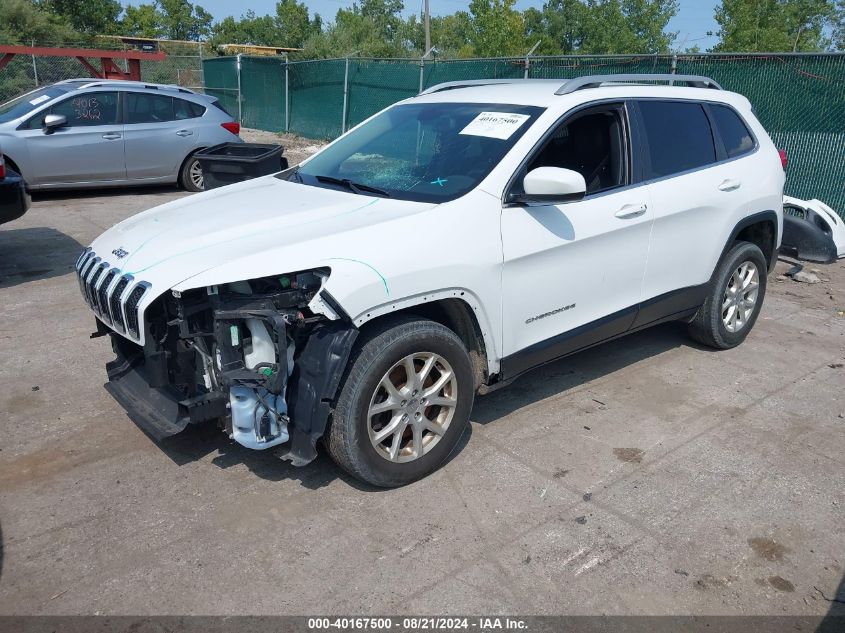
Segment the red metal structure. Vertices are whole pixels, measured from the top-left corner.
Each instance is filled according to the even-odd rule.
[[[55,56],[60,57],[76,57],[94,78],[107,79],[141,80],[141,61],[163,61],[166,57],[165,52],[117,51],[90,49],[38,47],[22,46],[0,45],[0,71],[4,68],[15,55]],[[123,71],[115,62],[116,59],[127,59],[128,72]],[[87,58],[99,59],[102,68],[98,70]]]

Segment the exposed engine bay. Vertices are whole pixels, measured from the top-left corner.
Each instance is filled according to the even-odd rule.
[[[250,449],[263,450],[290,442],[282,457],[304,466],[316,457],[315,443],[325,430],[331,404],[358,331],[328,293],[319,291],[329,270],[316,270],[162,294],[145,312],[143,346],[126,339],[98,321],[98,335],[110,334],[117,358],[107,365],[109,381],[105,387],[125,407],[135,422],[158,440],[183,431],[188,425],[216,420],[232,439]],[[315,301],[326,307],[325,314],[312,310]]]

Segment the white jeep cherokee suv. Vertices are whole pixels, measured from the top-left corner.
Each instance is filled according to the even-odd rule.
[[[449,456],[467,426],[474,396],[507,384],[532,368],[599,343],[668,320],[686,320],[693,338],[709,347],[730,348],[744,341],[758,316],[781,237],[784,175],[778,152],[743,96],[725,91],[706,77],[671,75],[617,75],[551,81],[497,80],[442,84],[383,110],[342,136],[296,168],[168,203],[123,221],[99,237],[76,262],[81,290],[97,318],[98,334],[109,334],[117,358],[107,365],[107,388],[141,427],[158,440],[182,431],[188,424],[217,420],[234,441],[254,450],[282,445],[282,456],[301,466],[313,460],[320,437],[340,467],[377,487],[404,485],[433,471]]]

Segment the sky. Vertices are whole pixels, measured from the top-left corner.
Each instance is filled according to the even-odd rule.
[[[702,51],[716,44],[716,38],[707,36],[707,31],[714,31],[718,28],[713,18],[715,7],[719,4],[719,0],[679,0],[679,12],[669,24],[668,29],[679,33],[674,47],[683,49],[696,44]],[[275,12],[275,0],[191,0],[207,9],[217,21],[229,15],[237,17],[251,9],[259,15]],[[331,21],[339,8],[351,6],[353,0],[303,0],[312,14],[318,13],[327,21]],[[466,10],[470,0],[430,0],[430,9],[433,15],[452,13],[459,10]],[[406,14],[422,11],[422,0],[405,0]],[[540,8],[544,0],[517,0],[516,7],[522,10],[532,6]],[[143,0],[134,0],[134,5]]]

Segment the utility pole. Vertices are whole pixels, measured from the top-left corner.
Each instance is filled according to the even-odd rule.
[[[539,46],[542,42],[542,40],[538,40],[532,48],[526,53],[524,61],[524,79],[529,79],[530,58],[534,52]]]
[[[35,55],[33,53],[32,58],[32,64],[34,80],[35,88],[38,88],[39,84],[37,68],[36,59]],[[36,43],[35,40],[32,40],[32,47],[34,48]]]
[[[424,0],[424,21],[425,43],[425,50],[428,51],[431,49],[430,26],[430,21],[429,0]]]

